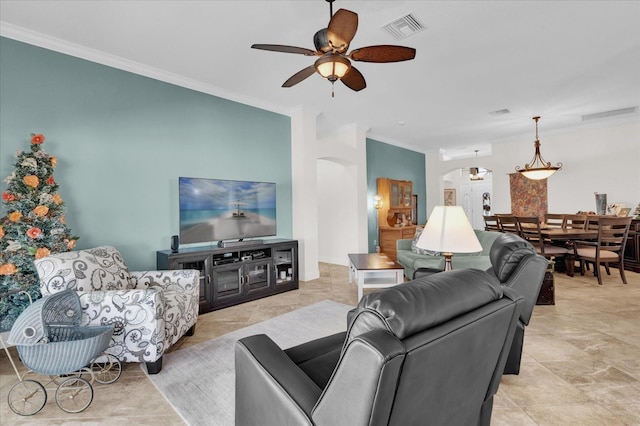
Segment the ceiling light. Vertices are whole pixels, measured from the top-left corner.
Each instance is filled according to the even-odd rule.
[[[479,168],[477,167],[471,167],[470,169],[470,173],[469,177],[471,181],[477,181],[484,180],[483,176],[479,174]],[[476,158],[476,162],[477,160],[477,156],[478,150],[475,150]]]
[[[534,144],[535,148],[534,158],[522,168],[517,165],[515,169],[524,176],[529,179],[538,180],[544,179],[549,177],[562,168],[562,163],[557,163],[557,166],[552,166],[550,162],[545,161],[540,152],[540,142],[538,136],[538,121],[541,117],[537,116],[532,118],[536,124],[536,136]]]
[[[339,54],[331,53],[322,57],[315,62],[315,67],[319,74],[330,81],[333,82],[341,78],[346,74],[350,67],[350,61]]]

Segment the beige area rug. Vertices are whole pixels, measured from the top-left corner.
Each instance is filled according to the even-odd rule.
[[[235,386],[234,353],[235,343],[238,339],[255,334],[267,334],[282,348],[288,348],[318,338],[346,330],[346,314],[353,307],[343,304],[326,300],[264,321],[188,348],[165,354],[162,371],[157,375],[147,375],[171,405],[189,425],[211,425],[234,426]],[[143,362],[140,367],[146,371]]]

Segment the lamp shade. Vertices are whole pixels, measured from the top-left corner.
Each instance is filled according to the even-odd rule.
[[[350,64],[349,60],[337,54],[330,53],[322,57],[315,62],[315,68],[321,76],[330,80],[331,81],[335,81],[343,77],[350,68]]]
[[[446,253],[469,253],[481,251],[482,247],[462,207],[458,206],[435,206],[416,245],[419,248]]]

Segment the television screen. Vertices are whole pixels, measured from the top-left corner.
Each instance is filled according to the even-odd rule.
[[[197,178],[179,177],[180,242],[184,244],[270,236],[276,235],[276,183]]]

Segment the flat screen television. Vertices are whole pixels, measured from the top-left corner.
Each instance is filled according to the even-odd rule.
[[[179,185],[180,243],[184,244],[263,237],[276,235],[276,184],[267,182],[241,181],[201,178],[179,177]]]

